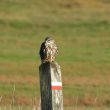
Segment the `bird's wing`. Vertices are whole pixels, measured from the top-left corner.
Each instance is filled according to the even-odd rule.
[[[44,41],[41,45],[39,53],[42,60],[43,59],[44,59],[46,55],[45,43]]]

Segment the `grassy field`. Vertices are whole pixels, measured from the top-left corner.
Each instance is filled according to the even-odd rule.
[[[38,106],[40,96],[39,83],[39,74],[38,69],[40,64],[40,60],[38,52],[41,44],[45,37],[49,35],[53,36],[59,48],[59,54],[57,60],[61,66],[62,70],[63,88],[64,100],[64,104],[65,110],[109,110],[110,106],[110,1],[108,0],[57,0],[53,1],[49,0],[42,1],[44,0],[1,0],[0,3],[0,95],[2,100],[0,102],[0,106],[10,105],[13,98],[13,90],[15,87],[15,105],[22,105],[26,106],[32,105],[33,98],[36,98],[35,102]]]

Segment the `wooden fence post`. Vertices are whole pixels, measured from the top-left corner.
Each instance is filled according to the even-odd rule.
[[[60,67],[57,62],[48,62],[46,63],[42,63],[39,68],[40,78],[40,84],[41,100],[41,110],[63,110],[63,100],[62,87],[61,72]]]

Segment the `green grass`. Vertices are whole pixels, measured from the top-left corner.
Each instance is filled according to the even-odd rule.
[[[22,95],[26,94],[24,95],[30,98],[34,97],[36,94],[39,95],[39,90],[38,92],[39,86],[38,85],[36,86],[35,84],[31,85],[29,83],[25,84],[26,83],[22,84],[6,84],[2,83],[1,85],[0,83],[0,95],[7,95],[7,96],[11,94],[12,96],[13,94],[14,88],[15,86],[15,92],[16,96],[19,95],[17,96]]]
[[[75,105],[78,96],[78,101],[77,110],[80,109],[80,106],[84,106],[84,110],[89,109],[88,106],[92,105],[96,97],[98,97],[97,106],[95,110],[101,110],[100,106],[105,110],[109,109],[104,106],[109,107],[110,103],[110,98],[109,100],[110,92],[110,80],[109,82],[110,63],[110,10],[109,12],[110,2],[107,0],[89,0],[85,1],[79,0],[58,0],[54,1],[48,0],[43,1],[41,0],[33,0],[29,1],[25,0],[1,0],[0,3],[0,95],[4,95],[11,97],[13,88],[12,83],[15,83],[16,87],[16,91],[19,98],[25,97],[25,99],[31,99],[35,91],[38,98],[40,93],[39,86],[39,75],[38,68],[40,64],[40,60],[38,52],[41,44],[44,39],[47,35],[52,35],[58,45],[59,49],[59,54],[57,60],[61,66],[62,70],[64,100],[65,109],[72,110],[74,104]],[[8,103],[9,98],[6,98],[5,103]],[[24,106],[27,102],[23,102]]]

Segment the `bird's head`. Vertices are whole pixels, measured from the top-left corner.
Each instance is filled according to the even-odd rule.
[[[53,40],[51,37],[47,36],[45,39],[45,41],[48,41]]]
[[[49,37],[49,36],[45,38],[45,42],[53,42],[55,41],[51,38],[53,37]]]

